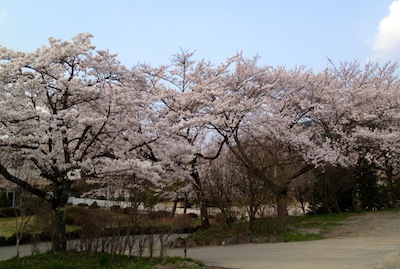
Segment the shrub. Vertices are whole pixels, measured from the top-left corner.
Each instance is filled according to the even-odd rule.
[[[147,214],[150,219],[156,219],[169,218],[171,215],[171,213],[167,211],[151,211],[147,212]]]
[[[4,192],[0,192],[0,207],[8,207],[12,206],[10,200],[8,198],[6,193]]]
[[[89,207],[89,209],[96,209],[100,207],[98,205],[97,202],[93,202]]]
[[[225,215],[222,213],[217,213],[214,217],[214,222],[218,224],[225,224],[227,223]]]
[[[88,215],[88,208],[83,207],[79,206],[67,206],[66,209],[66,223],[69,225],[78,225],[77,220],[79,219],[86,218],[84,217]]]
[[[194,219],[196,219],[200,217],[195,213],[187,213],[189,214],[185,214],[187,215]]]
[[[33,225],[35,230],[41,231],[41,236],[46,237],[50,237],[52,233],[53,219],[53,212],[49,203],[44,203],[41,207],[36,210],[35,216]]]
[[[193,219],[190,215],[186,214],[188,215],[178,215],[174,218],[173,223],[173,228],[177,231],[182,231],[191,228]]]
[[[5,245],[15,245],[17,236],[15,233],[10,237],[6,238],[4,242]],[[21,238],[20,240],[20,244],[26,244],[30,242],[31,236],[30,234],[26,233],[24,233]]]
[[[6,237],[2,236],[0,236],[0,246],[5,246],[6,244]]]
[[[119,205],[114,205],[110,207],[110,210],[113,212],[117,212],[117,213],[121,212],[122,209],[121,208]]]
[[[129,207],[125,207],[127,208],[123,208],[121,213],[125,215],[132,215],[139,214],[138,210],[135,208]]]
[[[5,217],[13,217],[20,216],[20,209],[16,208],[8,207],[4,208],[1,208],[0,211],[0,218]]]

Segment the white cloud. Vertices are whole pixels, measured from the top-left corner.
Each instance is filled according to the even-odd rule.
[[[373,47],[374,56],[373,54],[372,58],[376,60],[387,60],[395,58],[400,56],[400,0],[395,0],[390,6],[389,15],[383,18],[380,22],[378,28],[378,32],[375,37]]]

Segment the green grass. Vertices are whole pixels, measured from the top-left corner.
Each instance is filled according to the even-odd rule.
[[[0,236],[2,236],[6,238],[9,238],[15,234],[16,234],[16,228],[17,230],[16,221],[17,218],[19,224],[21,220],[21,217],[11,217],[9,218],[0,218]],[[66,228],[67,233],[70,233],[78,230],[80,227],[72,225],[67,225]],[[33,224],[35,221],[35,216],[31,216],[31,217],[28,224]],[[32,232],[32,227],[29,227],[29,225],[26,227],[25,232]]]
[[[112,268],[127,269],[151,269],[158,265],[170,265],[166,268],[177,269],[201,269],[203,266],[201,262],[194,261],[189,259],[185,260],[181,258],[173,257],[167,257],[163,259],[159,258],[144,258],[130,257],[122,255],[115,255],[104,253],[100,253],[94,254],[86,252],[69,251],[64,253],[57,253],[51,252],[20,258],[15,258],[6,261],[0,262],[0,269],[13,269],[17,268],[32,269],[104,269]]]
[[[297,231],[288,231],[281,234],[282,237],[284,242],[290,242],[307,241],[318,240],[323,239],[323,236],[319,234],[315,234],[309,233],[304,234]]]
[[[2,236],[8,238],[12,236],[12,235],[16,233],[16,225],[15,218],[0,218],[0,236]]]
[[[397,205],[396,207],[386,208],[382,209],[376,212],[384,211],[385,212],[398,212],[396,213],[400,212],[400,207]]]
[[[272,217],[261,219],[257,219],[254,223],[254,227],[252,237],[265,237],[274,240],[287,242],[316,240],[323,239],[323,234],[338,225],[349,217],[357,213],[346,213],[318,215],[294,216],[279,218]],[[236,222],[229,226],[225,225],[212,225],[211,228],[204,230],[200,230],[190,236],[190,239],[200,245],[206,245],[215,240],[220,241],[226,238],[239,237],[245,237],[250,235],[248,223],[244,222]]]
[[[287,218],[287,224],[295,228],[319,228],[323,231],[327,231],[336,226],[348,218],[348,217],[360,213],[347,212],[342,213],[325,214],[317,215],[311,215],[291,217]]]

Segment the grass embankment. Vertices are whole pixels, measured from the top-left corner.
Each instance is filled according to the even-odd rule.
[[[185,260],[182,258],[170,257],[162,258],[144,258],[130,257],[122,255],[113,255],[105,253],[99,253],[95,254],[84,252],[69,251],[64,253],[57,253],[51,252],[20,258],[15,258],[5,261],[0,262],[0,269],[17,269],[15,268],[31,269],[109,269],[113,268],[126,269],[199,269],[203,268],[203,263],[189,259]]]
[[[319,215],[291,216],[284,218],[269,218],[257,219],[254,223],[252,234],[249,230],[248,223],[240,222],[236,222],[230,225],[212,225],[211,228],[204,230],[200,230],[191,235],[190,239],[198,245],[205,245],[225,241],[225,239],[236,240],[232,243],[246,242],[250,236],[255,241],[264,238],[265,242],[282,242],[305,241],[323,239],[325,233],[355,213],[346,213]]]
[[[346,213],[340,213],[320,215],[310,215],[294,217],[289,217],[286,221],[286,225],[287,229],[282,229],[280,233],[285,242],[292,241],[303,241],[320,239],[324,239],[324,233],[328,232],[333,228],[338,225],[349,217],[356,213],[344,212]]]
[[[25,217],[11,217],[7,218],[0,218],[0,236],[7,238],[9,238],[16,234],[18,226],[19,227],[20,227],[21,221],[26,221]],[[28,223],[24,229],[24,232],[34,232],[35,227],[34,226],[35,220],[35,216],[30,216]],[[67,233],[73,232],[79,229],[79,227],[75,225],[67,225],[66,228]]]
[[[212,244],[227,238],[238,237],[247,237],[251,234],[252,237],[267,237],[274,240],[283,241],[301,241],[322,239],[324,233],[344,220],[351,215],[356,213],[347,213],[318,215],[294,216],[283,218],[272,218],[257,219],[254,224],[253,233],[249,233],[248,223],[238,221],[230,225],[216,224],[212,224],[211,228],[204,230],[199,230],[191,236],[191,239],[201,245],[207,245]],[[16,218],[0,218],[0,236],[7,238],[12,237],[16,232]],[[73,232],[80,228],[75,225],[67,225],[67,232]],[[32,232],[30,224],[24,232]],[[30,223],[33,223],[35,216],[31,216]],[[165,226],[169,223],[163,223]]]
[[[17,229],[16,218],[0,218],[0,236],[7,238],[11,237],[14,233],[15,234]]]

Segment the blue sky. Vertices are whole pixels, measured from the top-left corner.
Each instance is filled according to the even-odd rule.
[[[197,58],[204,58],[218,64],[239,51],[243,51],[245,56],[252,57],[257,54],[261,57],[260,64],[276,66],[281,65],[291,68],[297,65],[304,65],[317,71],[322,69],[328,65],[328,57],[336,63],[343,61],[356,61],[364,62],[369,59],[400,60],[400,0],[231,0],[117,0],[113,1],[95,0],[0,0],[0,46],[22,51],[32,51],[41,46],[46,44],[49,37],[68,39],[80,32],[89,32],[94,35],[93,44],[99,49],[108,49],[114,53],[118,53],[118,59],[128,67],[145,62],[155,65],[168,64],[172,54],[179,52],[180,48],[195,50]]]

